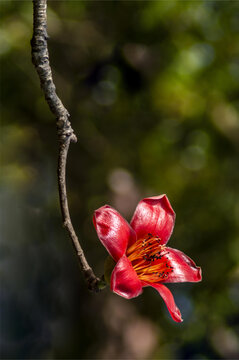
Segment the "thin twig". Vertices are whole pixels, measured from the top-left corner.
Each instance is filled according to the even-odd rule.
[[[79,262],[83,273],[88,284],[89,289],[96,291],[99,291],[103,285],[101,280],[97,278],[87,261],[76,234],[71,221],[68,205],[66,186],[66,165],[69,146],[71,142],[77,142],[77,138],[71,126],[69,119],[69,114],[56,93],[56,89],[53,81],[51,68],[50,66],[47,42],[48,37],[47,32],[47,0],[33,0],[33,12],[34,16],[33,29],[33,36],[31,41],[32,51],[32,61],[36,69],[40,79],[41,87],[51,111],[55,115],[59,142],[58,173],[58,182],[60,202],[63,224],[69,234],[78,257]]]

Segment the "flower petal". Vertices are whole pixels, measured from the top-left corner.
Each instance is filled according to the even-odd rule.
[[[155,236],[159,236],[161,240],[160,244],[166,244],[168,241],[172,233],[176,216],[174,212],[166,195],[162,195],[148,198],[146,198],[140,201],[136,209],[130,224],[137,234],[137,238],[143,238],[149,233]]]
[[[178,322],[182,322],[183,320],[181,316],[180,310],[178,308],[175,303],[174,298],[170,290],[164,285],[157,283],[146,283],[150,286],[156,289],[159,293],[165,302],[166,305],[174,321]]]
[[[111,278],[111,290],[121,296],[125,298],[130,299],[136,297],[142,293],[142,285],[134,269],[133,268],[131,263],[125,255],[118,261],[112,273]]]
[[[128,242],[135,241],[136,239],[136,235],[134,231],[125,219],[113,208],[108,205],[106,205],[94,211],[93,222],[98,236],[100,240],[114,260],[117,261],[124,255],[127,248]]]
[[[168,259],[168,265],[173,267],[172,272],[169,272],[167,279],[166,279],[162,281],[168,283],[175,282],[198,282],[202,280],[201,268],[196,266],[196,265],[192,259],[191,259],[186,255],[182,252],[176,249],[175,249],[167,247],[165,249],[167,255],[166,256]]]

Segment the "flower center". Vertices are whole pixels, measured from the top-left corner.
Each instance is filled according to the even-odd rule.
[[[169,253],[164,245],[160,245],[161,239],[157,236],[152,236],[152,234],[148,234],[144,239],[139,239],[128,249],[126,254],[138,276],[140,280],[150,282],[158,282],[167,279],[168,275],[173,272],[173,268],[170,264],[167,256]]]

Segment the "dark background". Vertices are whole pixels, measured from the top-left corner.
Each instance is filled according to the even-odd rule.
[[[28,1],[1,1],[0,53],[1,57],[1,236],[0,262],[1,300],[1,358],[84,359],[239,359],[239,240],[238,236],[239,212],[239,2],[229,1],[113,1],[48,1],[48,23],[50,60],[58,93],[71,115],[72,125],[78,137],[78,143],[70,147],[67,177],[69,201],[73,222],[89,261],[98,275],[102,274],[106,252],[97,238],[92,222],[92,214],[95,209],[107,203],[116,207],[129,221],[139,200],[144,197],[166,193],[177,215],[176,226],[169,245],[184,251],[203,269],[203,282],[196,284],[171,284],[170,288],[185,320],[181,325],[171,319],[162,300],[154,290],[148,287],[140,297],[129,301],[112,294],[108,288],[99,294],[89,293],[82,278],[74,251],[61,223],[56,180],[57,142],[54,118],[44,100],[30,54],[30,41],[32,34],[32,3]]]

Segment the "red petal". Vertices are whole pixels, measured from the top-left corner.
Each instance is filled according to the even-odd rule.
[[[182,322],[183,321],[180,311],[176,305],[172,294],[170,290],[164,285],[156,283],[148,283],[149,286],[151,286],[157,290],[165,302],[166,305],[174,321],[178,322]]]
[[[124,255],[129,241],[136,241],[136,235],[134,231],[125,219],[113,208],[108,205],[106,205],[94,211],[93,221],[98,237],[109,253],[113,258],[116,262]]]
[[[151,234],[154,236],[158,236],[162,239],[160,244],[166,244],[170,237],[173,230],[175,219],[175,214],[166,195],[157,196],[143,199],[139,203],[132,218],[131,223],[132,228],[135,230],[138,239],[143,238],[149,234]]]
[[[176,249],[166,247],[165,250],[167,254],[166,256],[168,259],[168,264],[173,267],[173,272],[169,272],[167,279],[166,279],[162,281],[168,283],[173,282],[198,282],[202,280],[201,268],[196,266],[192,259],[191,259],[186,255],[182,252]]]
[[[111,287],[112,291],[125,298],[130,299],[136,297],[142,293],[142,285],[134,269],[133,268],[131,263],[125,255],[118,261],[112,273],[111,278]]]

